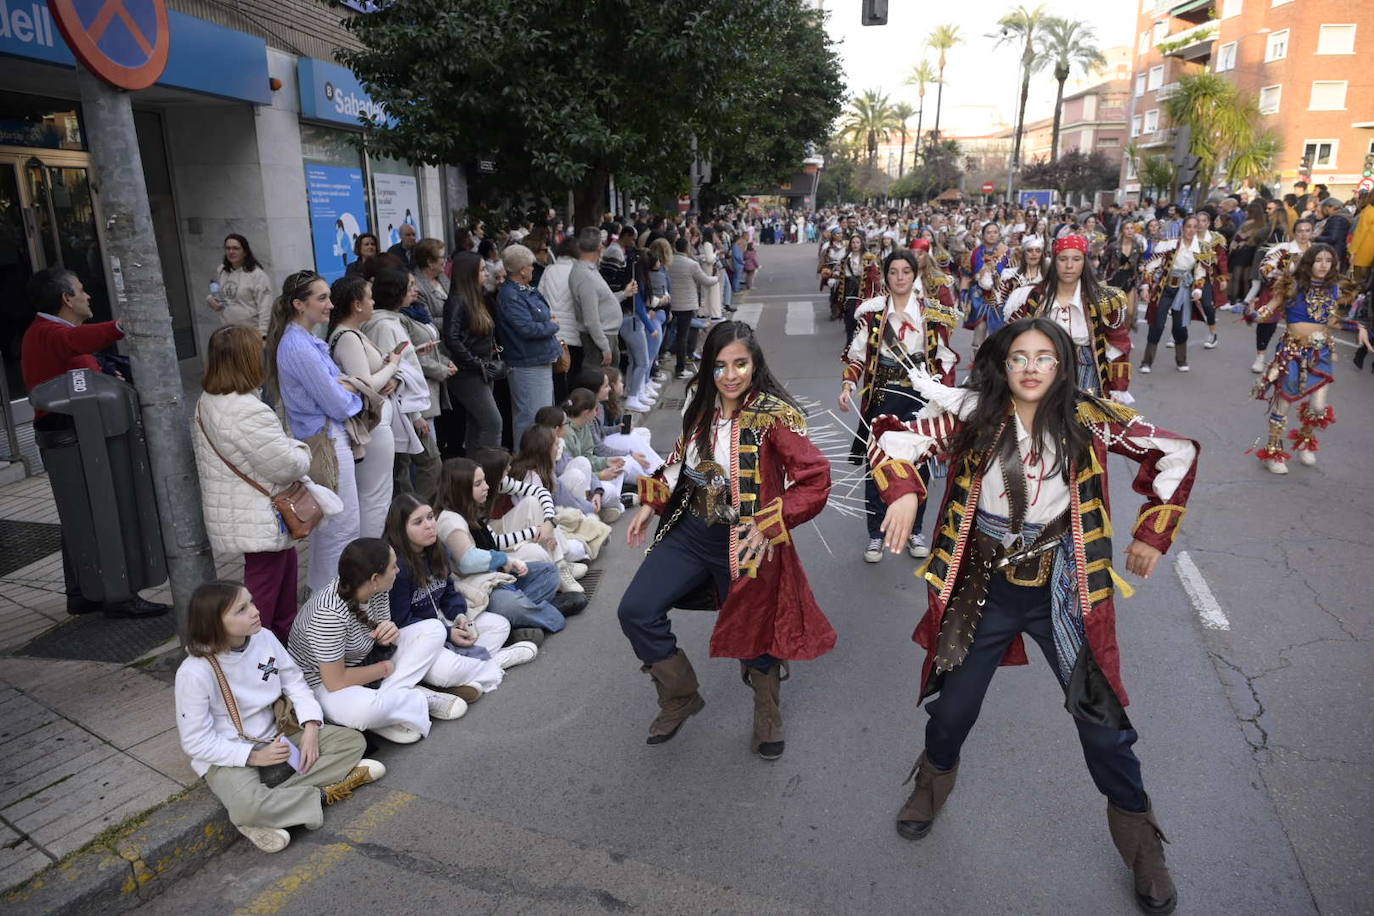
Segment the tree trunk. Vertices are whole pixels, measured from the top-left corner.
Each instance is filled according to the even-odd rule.
[[[1056,161],[1059,155],[1059,140],[1062,117],[1062,108],[1065,82],[1068,76],[1068,68],[1063,68],[1056,66],[1055,75],[1057,82],[1057,90],[1052,129],[1052,139],[1050,161]]]
[[[913,154],[913,168],[915,168],[919,162],[921,154],[921,138],[923,119],[924,87],[920,93],[920,107],[918,110],[918,127],[916,133]]]
[[[588,173],[582,182],[573,188],[573,203],[574,211],[571,217],[570,225],[576,227],[599,226],[605,198],[606,185],[610,174],[609,169],[603,166],[596,166]]]
[[[899,154],[898,173],[898,178],[901,178],[904,172],[905,164],[905,157],[906,133],[904,129],[901,138],[901,142]]]
[[[942,103],[943,85],[943,74],[944,68],[942,55],[942,61],[939,73],[939,81],[937,85],[937,107],[934,126],[930,144],[931,148],[939,142],[940,134],[940,120]]]
[[[1029,69],[1025,68],[1021,89],[1018,110],[1017,122],[1012,157],[1012,169],[1019,167],[1021,155],[1022,138],[1024,127],[1024,118],[1028,95],[1030,74]]]

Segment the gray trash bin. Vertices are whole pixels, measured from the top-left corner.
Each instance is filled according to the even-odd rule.
[[[29,396],[34,408],[70,419],[37,433],[38,444],[56,502],[66,549],[84,599],[114,604],[134,598],[139,590],[162,584],[168,578],[148,452],[135,389],[117,377],[78,368],[34,387]]]

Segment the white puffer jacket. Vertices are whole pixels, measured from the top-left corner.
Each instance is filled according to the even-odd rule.
[[[197,408],[206,430],[218,450],[242,472],[273,494],[306,474],[311,463],[308,445],[287,435],[277,415],[254,394],[201,395]],[[204,519],[213,550],[221,558],[243,553],[281,551],[293,545],[268,497],[244,482],[216,455],[193,417],[192,432],[204,509]]]

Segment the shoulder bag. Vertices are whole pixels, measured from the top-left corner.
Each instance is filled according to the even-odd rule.
[[[275,733],[269,737],[253,737],[244,733],[240,715],[231,688],[217,658],[210,655],[207,659],[214,671],[227,712],[239,737],[251,743],[256,750],[276,740],[277,735],[288,736],[300,732],[302,728],[290,699],[284,695],[278,698],[273,705]],[[274,789],[296,773],[289,763],[284,762],[279,764],[257,767],[262,784]]]
[[[298,479],[274,495],[241,471],[220,452],[209,435],[197,410],[197,423],[208,444],[223,463],[241,479],[269,499],[274,509],[279,515],[286,530],[294,540],[300,540],[308,536],[324,519],[324,512],[303,481]]]

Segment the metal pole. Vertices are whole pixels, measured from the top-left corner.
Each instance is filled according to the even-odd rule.
[[[162,270],[153,227],[129,94],[108,85],[78,63],[78,81],[96,181],[105,220],[105,239],[114,285],[113,291],[135,377],[147,439],[154,445],[149,451],[178,630],[184,634],[188,602],[195,587],[216,577],[203,519],[201,499]]]

